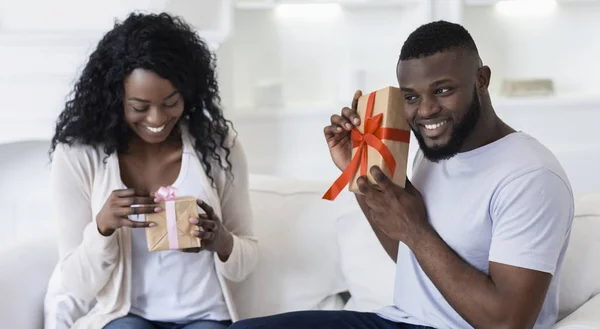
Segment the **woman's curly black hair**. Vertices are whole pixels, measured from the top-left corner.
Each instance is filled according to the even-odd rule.
[[[116,23],[113,29],[102,38],[75,84],[71,95],[58,119],[49,152],[51,157],[58,143],[72,144],[76,143],[98,147],[102,147],[107,156],[115,152],[126,152],[132,133],[124,118],[124,80],[134,69],[139,68],[150,70],[171,82],[184,98],[185,107],[180,121],[186,123],[204,167],[211,180],[211,159],[217,161],[221,168],[231,171],[231,164],[229,160],[228,136],[231,122],[224,118],[221,108],[215,69],[215,59],[205,43],[183,19],[165,13],[157,14],[132,13],[121,23]],[[222,163],[223,150],[227,167]]]

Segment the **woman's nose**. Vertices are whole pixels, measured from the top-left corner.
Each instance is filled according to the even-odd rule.
[[[166,116],[164,115],[163,111],[158,108],[153,106],[150,109],[147,116],[146,121],[150,124],[157,126],[161,125],[164,123],[165,119]]]

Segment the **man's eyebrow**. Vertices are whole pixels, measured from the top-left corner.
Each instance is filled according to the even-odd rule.
[[[439,85],[452,82],[452,80],[447,78],[443,79],[442,79],[435,81],[429,85],[434,87],[436,86],[440,86]]]

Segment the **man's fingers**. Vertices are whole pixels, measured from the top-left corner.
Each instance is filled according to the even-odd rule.
[[[362,193],[366,196],[371,196],[376,193],[379,192],[374,185],[371,184],[368,180],[366,176],[360,176],[357,180],[357,185],[359,189],[360,192]]]
[[[356,111],[358,107],[358,103],[359,99],[362,95],[362,91],[358,90],[357,90],[354,95],[352,103],[352,109],[354,109]]]
[[[133,221],[127,218],[121,218],[120,221],[120,225],[123,227],[139,228],[152,227],[156,225],[152,222],[148,222],[144,221],[144,222]]]
[[[378,166],[372,166],[370,169],[370,173],[373,177],[378,185],[382,188],[383,192],[393,187],[393,183],[389,178]]]
[[[342,128],[337,125],[329,125],[324,128],[324,133],[327,140],[329,140],[335,137],[339,132],[344,131]]]
[[[356,110],[345,107],[342,111],[342,116],[352,123],[355,127],[356,126],[360,125],[360,118]]]
[[[336,125],[339,126],[339,130],[336,126],[335,132],[343,132],[341,131],[345,130],[349,131],[352,130],[354,126],[353,125],[348,119],[340,115],[335,114],[333,115],[332,115],[330,120],[332,124],[332,125]],[[346,108],[341,111],[343,111],[348,108]]]
[[[201,199],[197,199],[197,203],[200,208],[204,211],[209,219],[211,219],[216,220],[215,215],[213,208],[202,200]]]

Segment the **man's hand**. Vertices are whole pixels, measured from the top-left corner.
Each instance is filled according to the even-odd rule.
[[[371,184],[365,176],[360,177],[357,181],[360,192],[364,194],[366,203],[370,210],[371,221],[383,232],[391,239],[405,243],[409,248],[414,245],[413,242],[423,234],[432,230],[427,218],[427,213],[424,201],[419,191],[407,179],[405,188],[404,189],[392,182],[382,171],[379,167],[375,166],[369,169],[377,184]]]
[[[330,123],[332,123],[324,128],[324,135],[329,148],[330,154],[335,165],[342,171],[344,171],[351,161],[352,153],[352,148],[351,133],[352,129],[360,125],[360,118],[357,113],[358,100],[362,95],[362,91],[357,91],[354,96],[352,103],[351,108],[346,107],[341,110],[341,115],[335,114],[331,116]]]

